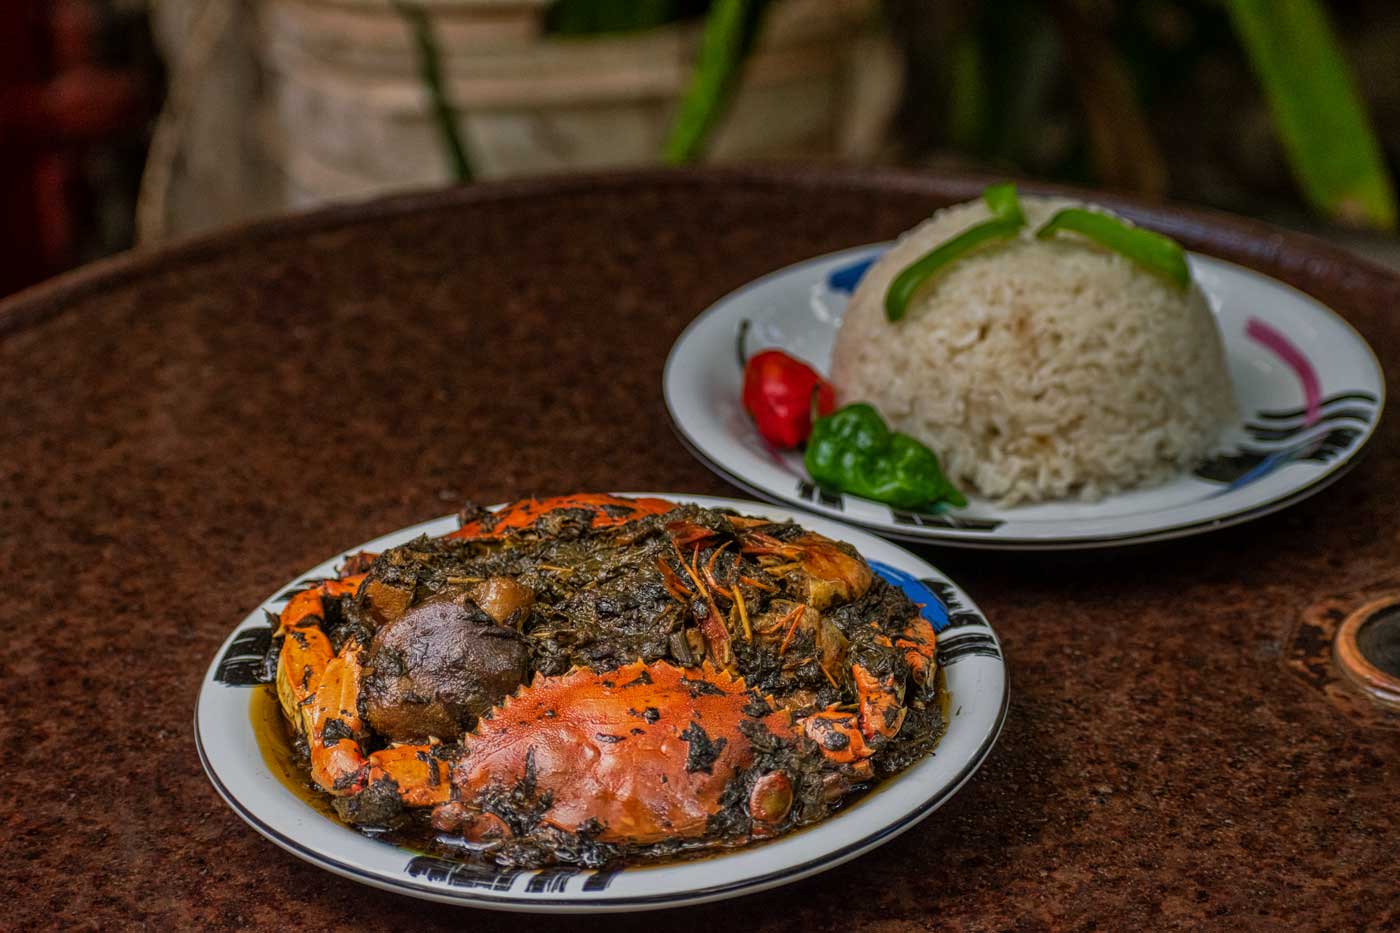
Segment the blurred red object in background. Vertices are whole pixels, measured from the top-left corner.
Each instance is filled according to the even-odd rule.
[[[145,81],[137,74],[103,66],[100,61],[100,9],[88,0],[8,0],[0,5],[0,141],[0,275],[0,295],[8,294],[68,266],[74,258],[76,208],[82,196],[79,161],[86,147],[125,132],[145,119]]]

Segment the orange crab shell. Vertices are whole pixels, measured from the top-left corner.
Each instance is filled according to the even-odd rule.
[[[676,508],[675,504],[665,500],[653,498],[632,499],[604,494],[577,494],[543,499],[527,498],[510,503],[488,518],[467,523],[444,537],[452,539],[487,540],[503,537],[509,532],[530,527],[547,514],[563,509],[581,509],[592,513],[591,527],[600,528],[614,526],[655,514],[662,514]]]
[[[792,720],[789,711],[766,712],[741,680],[707,665],[686,669],[663,662],[637,662],[607,673],[578,668],[560,677],[540,677],[480,722],[476,732],[466,737],[464,754],[452,771],[459,799],[472,806],[493,788],[505,790],[524,783],[538,801],[549,801],[541,822],[568,833],[600,825],[600,841],[639,844],[704,835],[709,818],[721,810],[721,797],[732,780],[753,763],[753,748],[741,724],[759,722],[777,737],[793,738]]]

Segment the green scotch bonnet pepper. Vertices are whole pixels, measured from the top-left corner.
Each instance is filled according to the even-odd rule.
[[[967,499],[945,477],[935,454],[926,446],[906,434],[890,431],[878,412],[868,404],[855,402],[814,421],[805,454],[805,466],[812,478],[821,485],[904,509],[928,508],[943,502],[959,507],[967,505]]]

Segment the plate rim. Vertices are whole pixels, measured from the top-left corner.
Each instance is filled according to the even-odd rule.
[[[238,634],[247,628],[249,618],[291,585],[313,573],[323,562],[298,574],[275,589],[236,624],[220,644],[204,675],[194,706],[192,724],[197,754],[203,771],[222,801],[257,833],[295,857],[340,876],[383,890],[441,903],[513,912],[549,914],[631,912],[701,904],[758,892],[805,879],[858,857],[916,826],[953,797],[980,770],[1002,733],[1010,706],[1010,672],[999,636],[980,607],[957,582],[929,561],[893,542],[885,541],[950,584],[977,613],[998,650],[999,705],[978,745],[941,787],[896,818],[856,840],[792,866],[758,875],[676,893],[638,894],[619,896],[533,898],[432,886],[407,878],[393,878],[322,853],[269,824],[231,790],[219,775],[207,752],[199,718],[208,691],[219,685],[214,676],[221,659]],[[776,507],[796,514],[798,521],[810,514],[778,503],[704,494],[652,492],[624,492],[613,494],[627,497],[668,496],[680,502],[712,502],[718,507]],[[329,558],[331,562],[379,539],[456,517],[446,514],[379,535]],[[869,535],[872,531],[819,514],[818,518]],[[409,849],[393,847],[408,855]]]
[[[852,517],[836,518],[828,513],[812,510],[809,503],[796,500],[777,500],[718,464],[677,431],[677,437],[690,453],[723,479],[749,494],[763,497],[765,501],[833,520],[905,544],[950,546],[967,550],[1028,552],[1075,551],[1127,546],[1182,539],[1238,525],[1276,513],[1310,498],[1347,474],[1361,462],[1366,446],[1365,441],[1332,471],[1318,476],[1309,484],[1289,492],[1281,497],[1232,514],[1187,525],[1147,532],[1129,533],[1122,537],[1105,537],[1070,539],[1002,538],[994,541],[967,537],[956,538],[921,536],[903,529],[871,524]],[[926,531],[947,533],[948,529],[931,528]]]
[[[1294,285],[1237,262],[1188,249],[1188,257],[1211,263],[1298,296],[1342,325],[1370,362],[1377,388],[1374,418],[1365,426],[1358,442],[1305,484],[1282,491],[1276,497],[1210,518],[1113,535],[982,538],[972,536],[955,529],[925,526],[906,527],[874,523],[836,512],[815,508],[813,503],[792,495],[769,491],[742,477],[710,455],[682,424],[672,400],[671,375],[683,345],[708,318],[718,314],[737,297],[806,267],[833,262],[845,256],[880,255],[898,240],[888,240],[847,247],[799,260],[759,276],[727,292],[695,315],[674,339],[662,369],[661,382],[663,402],[672,430],[687,451],[708,469],[746,493],[769,502],[850,525],[903,543],[933,544],[970,550],[1031,552],[1087,550],[1128,546],[1192,537],[1266,517],[1309,499],[1349,473],[1367,452],[1386,413],[1387,395],[1385,371],[1374,349],[1352,323],[1327,304]]]

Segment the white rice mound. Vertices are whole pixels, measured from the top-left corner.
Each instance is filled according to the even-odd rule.
[[[1033,231],[1061,207],[1088,207],[1073,201],[1022,196],[1027,223],[1019,239],[985,248],[956,260],[916,293],[904,318],[894,324],[885,319],[884,296],[893,277],[928,251],[990,215],[981,199],[942,210],[906,234],[863,277],[848,306],[834,346],[831,374],[841,404],[863,401],[873,404],[894,428],[914,436],[934,450],[951,480],[1004,506],[1069,497],[1092,500],[1117,491],[1160,483],[1200,462],[1237,410],[1216,320],[1196,285],[1185,293],[1159,277],[1075,234],[1062,232],[1052,241],[1036,241]]]

